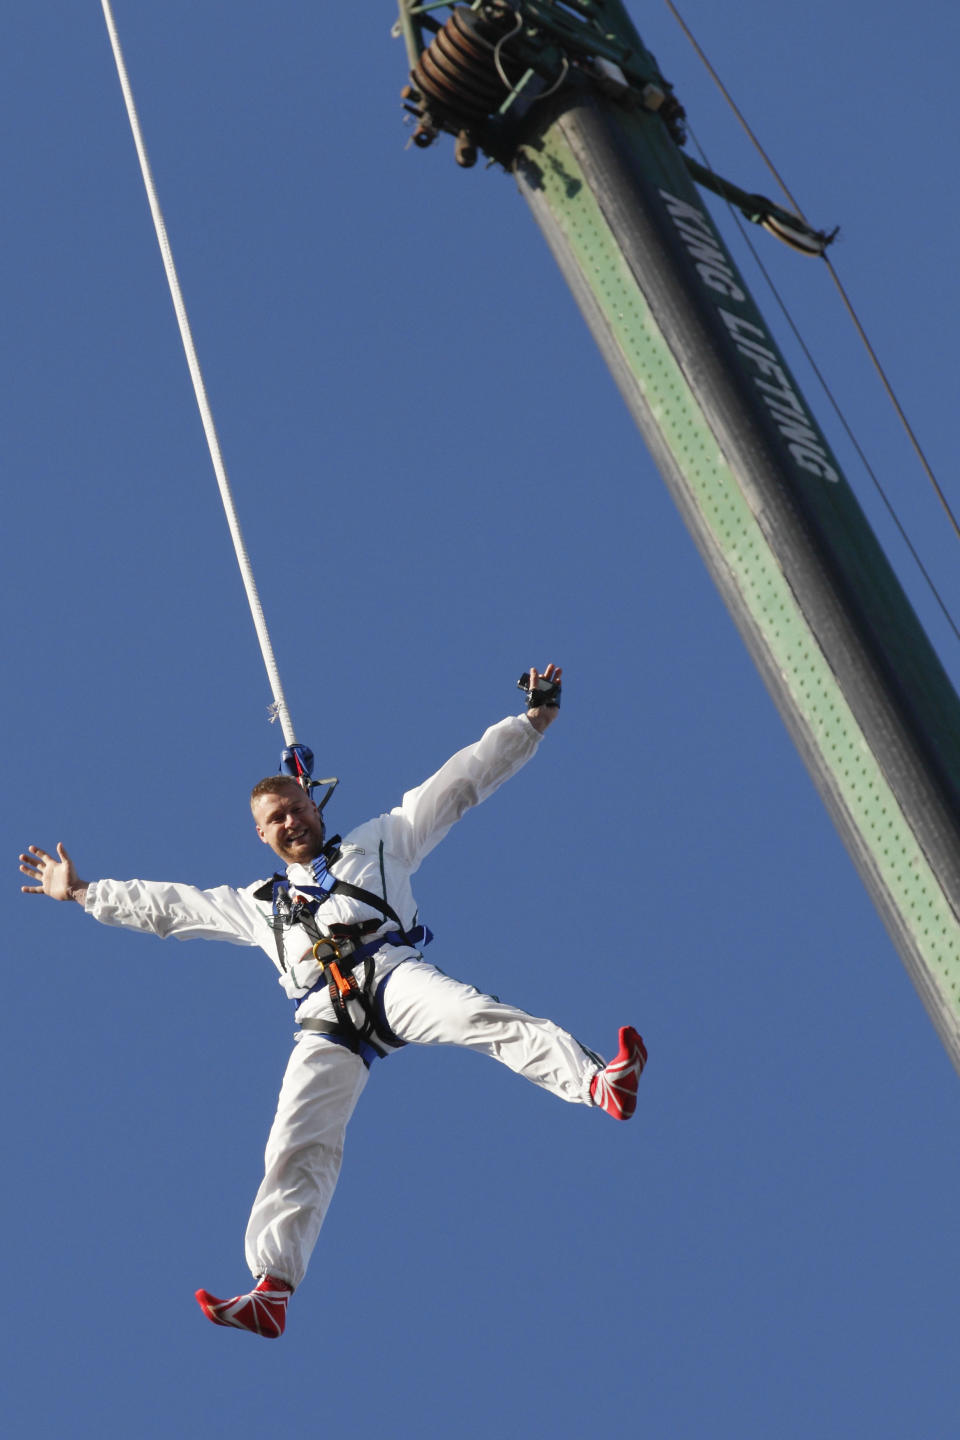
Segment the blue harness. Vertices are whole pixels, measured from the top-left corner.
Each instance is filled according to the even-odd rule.
[[[334,877],[328,868],[338,856],[339,837],[335,837],[312,863],[314,885],[297,886],[298,898],[291,902],[288,877],[276,875],[256,892],[256,898],[271,900],[274,931],[281,971],[287,973],[282,932],[298,924],[314,944],[314,955],[321,967],[321,978],[293,1002],[296,1011],[308,996],[327,986],[336,1018],[332,1021],[308,1019],[301,1022],[301,1030],[321,1033],[330,1041],[359,1054],[368,1068],[374,1058],[383,1057],[406,1043],[394,1034],[386,1019],[382,993],[389,975],[374,989],[373,956],[386,945],[409,947],[425,946],[433,940],[432,932],[422,923],[404,931],[401,919],[385,899]],[[314,919],[319,908],[336,891],[382,912],[397,927],[371,939],[363,939],[371,928],[378,928],[382,921],[369,921],[355,926],[333,925],[324,936]],[[363,1012],[363,1022],[358,1025],[347,1006],[353,1000]],[[347,940],[351,947],[340,969],[340,948]],[[355,971],[363,965],[363,982],[358,981]]]

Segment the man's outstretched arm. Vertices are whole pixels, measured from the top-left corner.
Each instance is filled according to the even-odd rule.
[[[522,715],[513,715],[487,729],[477,742],[457,752],[436,773],[414,789],[406,792],[400,805],[390,811],[387,848],[413,872],[467,810],[483,802],[532,757],[544,732],[559,714],[555,706],[544,705],[529,709]],[[541,672],[534,667],[527,674],[535,690],[540,677],[560,683],[561,669],[551,664]]]
[[[254,902],[245,893],[224,885],[210,890],[167,882],[98,880],[94,882],[81,881],[65,846],[58,844],[56,858],[37,846],[31,846],[20,857],[20,870],[32,882],[21,887],[24,894],[46,895],[56,900],[74,900],[93,918],[105,924],[177,939],[205,938],[252,946],[263,944],[260,928],[265,925]]]
[[[21,889],[24,894],[42,894],[59,901],[74,901],[84,906],[89,883],[79,879],[73,862],[62,843],[58,843],[56,859],[36,845],[29,846],[26,852],[20,855],[20,872],[36,883],[22,885]]]

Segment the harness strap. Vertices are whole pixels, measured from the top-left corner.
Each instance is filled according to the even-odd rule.
[[[394,922],[400,932],[404,933],[403,923],[395,910],[384,898],[366,890],[339,879],[335,879],[329,894],[341,894],[358,901],[378,910],[387,918]]]
[[[404,947],[420,944],[427,945],[433,940],[433,934],[425,925],[419,925],[409,932],[389,931],[364,945],[354,945],[348,954],[343,954],[342,959],[349,962],[347,973],[351,973],[359,964],[364,963],[385,945]],[[301,996],[294,999],[295,1009],[299,1007],[307,997],[331,983],[323,976]],[[325,971],[333,966],[326,964],[319,954],[316,958]],[[344,967],[335,961],[338,973],[342,975]]]
[[[342,1033],[339,1022],[308,1018],[301,1022],[302,1031],[321,1033],[328,1040],[359,1055],[365,1065],[369,1069],[374,1059],[383,1057],[385,1052],[366,1042],[352,1043],[350,1038]]]
[[[346,941],[342,950],[338,940],[322,936],[314,944],[314,955],[321,968],[321,978],[301,996],[294,999],[295,1011],[312,994],[326,987],[336,1019],[335,1032],[358,1054],[364,1044],[383,1056],[404,1043],[389,1028],[380,999],[381,986],[373,994],[374,968],[372,956],[386,944],[406,947],[413,941],[426,944],[433,938],[427,927],[419,926],[408,934],[399,931],[389,932],[362,946]],[[359,1025],[348,1007],[352,1001],[362,1010],[363,1020]],[[359,983],[354,972],[362,964],[364,968],[363,981]],[[318,929],[311,915],[307,931]],[[388,1048],[380,1049],[379,1040]],[[349,942],[349,953],[343,953]]]
[[[371,957],[386,944],[406,947],[409,941],[426,944],[434,937],[427,927],[419,926],[404,936],[401,932],[389,932],[366,944],[352,948],[350,954],[341,957],[349,966],[332,961],[326,964],[317,956],[324,970],[324,976],[293,1002],[296,1010],[311,995],[327,985],[336,1019],[332,1021],[308,1018],[299,1022],[302,1029],[321,1033],[361,1055],[368,1067],[373,1057],[385,1058],[391,1051],[407,1044],[394,1033],[386,1018],[383,992],[389,975],[384,978],[373,993],[374,966]],[[359,1003],[365,1017],[359,1027],[348,1009],[350,1000]],[[362,985],[358,984],[352,972],[362,963],[365,971]],[[327,970],[332,973],[329,981],[325,978]],[[321,948],[325,942],[321,941],[316,948]]]
[[[328,844],[314,865],[315,886],[297,885],[298,899],[291,901],[289,877],[277,873],[254,892],[254,899],[271,902],[273,928],[280,970],[288,975],[283,932],[297,924],[310,940],[321,977],[293,1002],[297,1010],[306,998],[326,985],[335,1017],[334,1022],[302,1021],[301,1028],[315,1030],[360,1055],[368,1066],[375,1055],[383,1056],[403,1044],[388,1026],[382,1001],[383,982],[373,993],[374,969],[372,956],[386,945],[409,947],[429,944],[433,934],[422,924],[407,929],[386,898],[333,876],[328,869],[339,857],[339,835]],[[324,902],[337,893],[356,900],[381,913],[397,927],[368,941],[363,939],[384,922],[371,920],[354,925],[332,924],[322,933],[315,917]],[[351,1002],[361,1010],[363,1018],[359,1024],[349,1009]],[[382,840],[380,848],[381,876],[385,886]],[[362,984],[354,972],[363,964]]]
[[[386,1018],[384,994],[389,975],[380,982],[373,997],[376,1020],[374,1035],[364,1040],[359,1039],[354,1026],[352,1032],[345,1031],[340,1019],[332,1020],[309,1017],[300,1022],[300,1030],[321,1034],[327,1039],[359,1055],[368,1069],[375,1058],[385,1058],[392,1050],[403,1048],[407,1043],[392,1030]]]
[[[289,895],[290,884],[287,875],[276,873],[254,892],[254,899],[271,902],[272,911],[271,927],[274,931],[280,969],[285,974],[287,970],[283,931],[296,923],[301,923],[314,943],[319,937],[319,931],[314,924],[312,934],[310,926],[314,912],[325,900],[338,893],[362,903],[378,911],[393,923],[401,934],[405,934],[403,923],[395,910],[384,897],[332,876],[328,868],[338,858],[340,837],[336,836],[325,846],[322,856],[322,871],[317,876],[319,883],[314,886],[296,886],[299,893],[312,896],[312,901],[291,901]],[[365,922],[360,927],[349,927],[350,930],[368,928],[372,922]],[[323,879],[329,879],[332,883],[324,886]],[[335,927],[345,932],[348,927]]]

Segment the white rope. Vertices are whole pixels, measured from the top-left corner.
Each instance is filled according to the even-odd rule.
[[[248,554],[245,545],[217,435],[152,174],[109,0],[101,0],[102,6],[159,246],[214,470],[274,700],[273,711],[280,722],[286,745],[296,744],[295,733],[284,695],[274,654]]]

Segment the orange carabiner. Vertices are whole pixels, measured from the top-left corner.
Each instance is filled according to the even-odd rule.
[[[345,979],[342,975],[336,962],[330,962],[327,967],[335,982],[341,999],[344,1000],[351,994],[354,988],[354,984],[351,977]]]
[[[320,966],[322,974],[329,971],[336,985],[340,998],[344,1001],[356,988],[351,976],[345,979],[339,968],[339,962],[341,958],[341,950],[335,939],[331,937],[325,937],[315,943],[312,950],[313,956]],[[335,958],[325,962],[318,952],[323,949],[327,949],[332,952]]]

